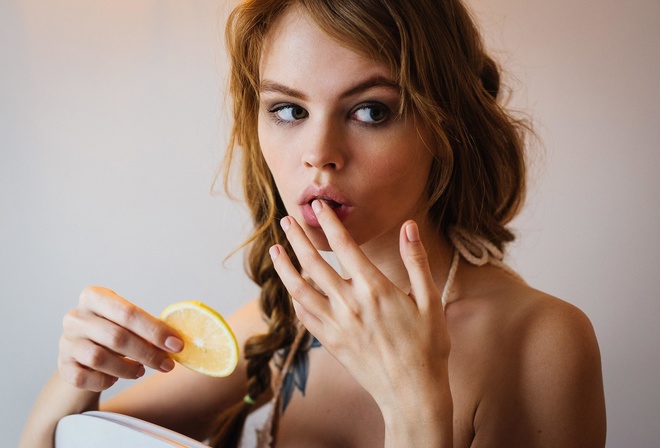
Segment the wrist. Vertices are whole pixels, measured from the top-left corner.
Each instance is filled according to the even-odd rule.
[[[453,413],[450,405],[449,409],[437,410],[433,412],[417,409],[413,412],[402,411],[385,418],[385,447],[413,446],[419,448],[451,448],[453,444]]]
[[[408,398],[397,396],[396,403],[389,406],[382,406],[381,410],[385,425],[386,437],[385,447],[393,447],[410,446],[435,448],[439,447],[448,448],[453,446],[453,403],[447,380],[441,384],[436,381],[431,388],[425,389],[426,393]]]

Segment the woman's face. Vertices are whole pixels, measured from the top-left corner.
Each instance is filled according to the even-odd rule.
[[[419,209],[425,200],[426,184],[433,156],[425,144],[431,142],[430,133],[420,124],[415,126],[413,114],[402,117],[397,114],[400,98],[399,88],[392,78],[388,67],[342,46],[327,35],[308,17],[298,9],[291,9],[276,22],[266,41],[260,69],[260,103],[258,130],[261,149],[289,214],[299,222],[318,249],[327,251],[328,245],[311,208],[312,199],[321,198],[330,204],[358,244],[385,240],[393,234],[398,235],[400,225],[407,219],[420,219]]]

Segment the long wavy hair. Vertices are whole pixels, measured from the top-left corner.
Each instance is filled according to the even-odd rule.
[[[389,67],[402,92],[400,111],[413,110],[432,133],[434,158],[428,179],[426,209],[431,222],[445,238],[450,228],[456,226],[490,241],[500,249],[515,238],[507,225],[520,209],[525,197],[524,123],[513,117],[498,101],[500,89],[500,72],[495,62],[485,53],[483,41],[466,7],[458,0],[243,0],[229,16],[225,34],[230,62],[229,91],[233,101],[233,123],[225,163],[225,188],[228,188],[231,166],[240,157],[243,190],[254,224],[254,231],[247,242],[246,267],[252,280],[261,287],[260,304],[269,328],[267,333],[249,338],[244,349],[247,365],[247,392],[254,400],[270,390],[271,372],[269,363],[275,352],[290,345],[296,334],[295,318],[289,295],[276,274],[267,249],[275,243],[283,245],[296,266],[300,267],[278,223],[286,211],[272,176],[260,150],[257,128],[262,50],[273,24],[294,5],[309,15],[322,30],[342,44]],[[253,405],[241,400],[220,416],[217,433],[211,439],[214,446],[233,447],[239,443],[244,421]]]

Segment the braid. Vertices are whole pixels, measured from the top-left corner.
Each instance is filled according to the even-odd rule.
[[[247,259],[247,269],[251,279],[261,288],[260,306],[269,328],[267,333],[251,337],[245,342],[244,352],[247,363],[247,394],[253,402],[271,388],[271,373],[270,362],[275,352],[292,344],[296,335],[295,315],[288,292],[278,277],[267,249],[274,244],[281,244],[289,255],[294,265],[300,271],[299,264],[292,249],[279,225],[279,221],[286,213],[280,197],[276,191],[268,191],[266,198],[276,197],[274,201],[248,199],[258,231],[252,237]],[[221,414],[217,423],[218,432],[211,438],[212,446],[230,448],[238,446],[245,421],[252,407],[252,403],[241,400]],[[275,212],[271,211],[274,204]]]

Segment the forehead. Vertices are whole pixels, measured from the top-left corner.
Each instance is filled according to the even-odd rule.
[[[290,87],[319,86],[325,88],[337,87],[358,77],[370,77],[377,76],[387,79],[392,78],[389,68],[383,63],[368,57],[349,48],[324,32],[309,15],[299,7],[292,7],[276,20],[265,39],[260,62],[260,80],[266,79],[279,82],[285,81]]]

